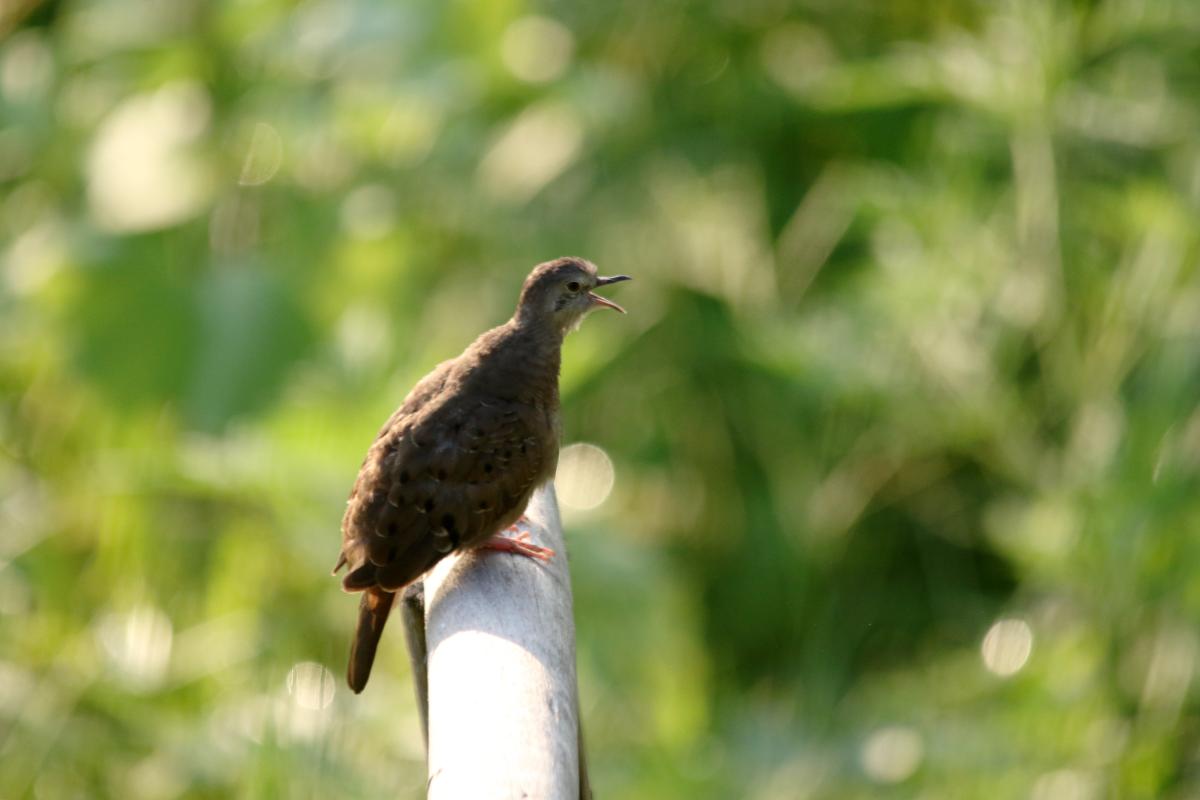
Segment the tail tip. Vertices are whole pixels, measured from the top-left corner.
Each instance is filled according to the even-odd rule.
[[[373,664],[374,655],[373,648],[368,658],[363,658],[363,653],[356,647],[351,656],[346,675],[347,684],[354,694],[361,694],[368,682]]]

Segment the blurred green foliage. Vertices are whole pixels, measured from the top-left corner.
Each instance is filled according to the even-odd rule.
[[[597,442],[615,462],[615,490],[597,510],[568,512],[585,723],[597,796],[620,798],[1200,798],[1200,726],[1195,685],[1200,622],[1200,359],[1200,5],[1191,0],[947,0],[941,3],[798,0],[626,3],[80,0],[8,3],[0,17],[0,797],[422,797],[424,761],[400,635],[391,632],[367,695],[353,699],[340,683],[355,602],[330,577],[344,497],[375,430],[422,372],[507,316],[530,265],[569,252],[638,278],[619,292],[631,315],[594,317],[568,343],[563,378],[567,439]]]

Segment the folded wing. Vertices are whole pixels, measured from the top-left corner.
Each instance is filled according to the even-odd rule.
[[[404,413],[409,401],[389,421],[368,453],[351,495],[343,522],[343,548],[339,561],[352,567],[342,582],[348,592],[376,587],[393,592],[411,582],[453,550],[473,546],[516,519],[549,466],[550,450],[537,434],[547,426],[538,422],[539,409],[513,400],[473,398],[439,405],[432,394],[426,406]]]

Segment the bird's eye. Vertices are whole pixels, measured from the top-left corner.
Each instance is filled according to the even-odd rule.
[[[581,288],[581,284],[577,281],[572,281],[567,284],[567,288],[570,292],[575,293],[579,292]]]

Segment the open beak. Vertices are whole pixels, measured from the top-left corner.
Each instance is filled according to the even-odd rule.
[[[622,307],[616,303],[598,295],[590,291],[588,295],[591,301],[592,305],[611,308],[621,313],[626,313]],[[617,275],[615,276],[598,278],[596,282],[596,286],[603,286],[629,280],[632,278],[626,275]]]

